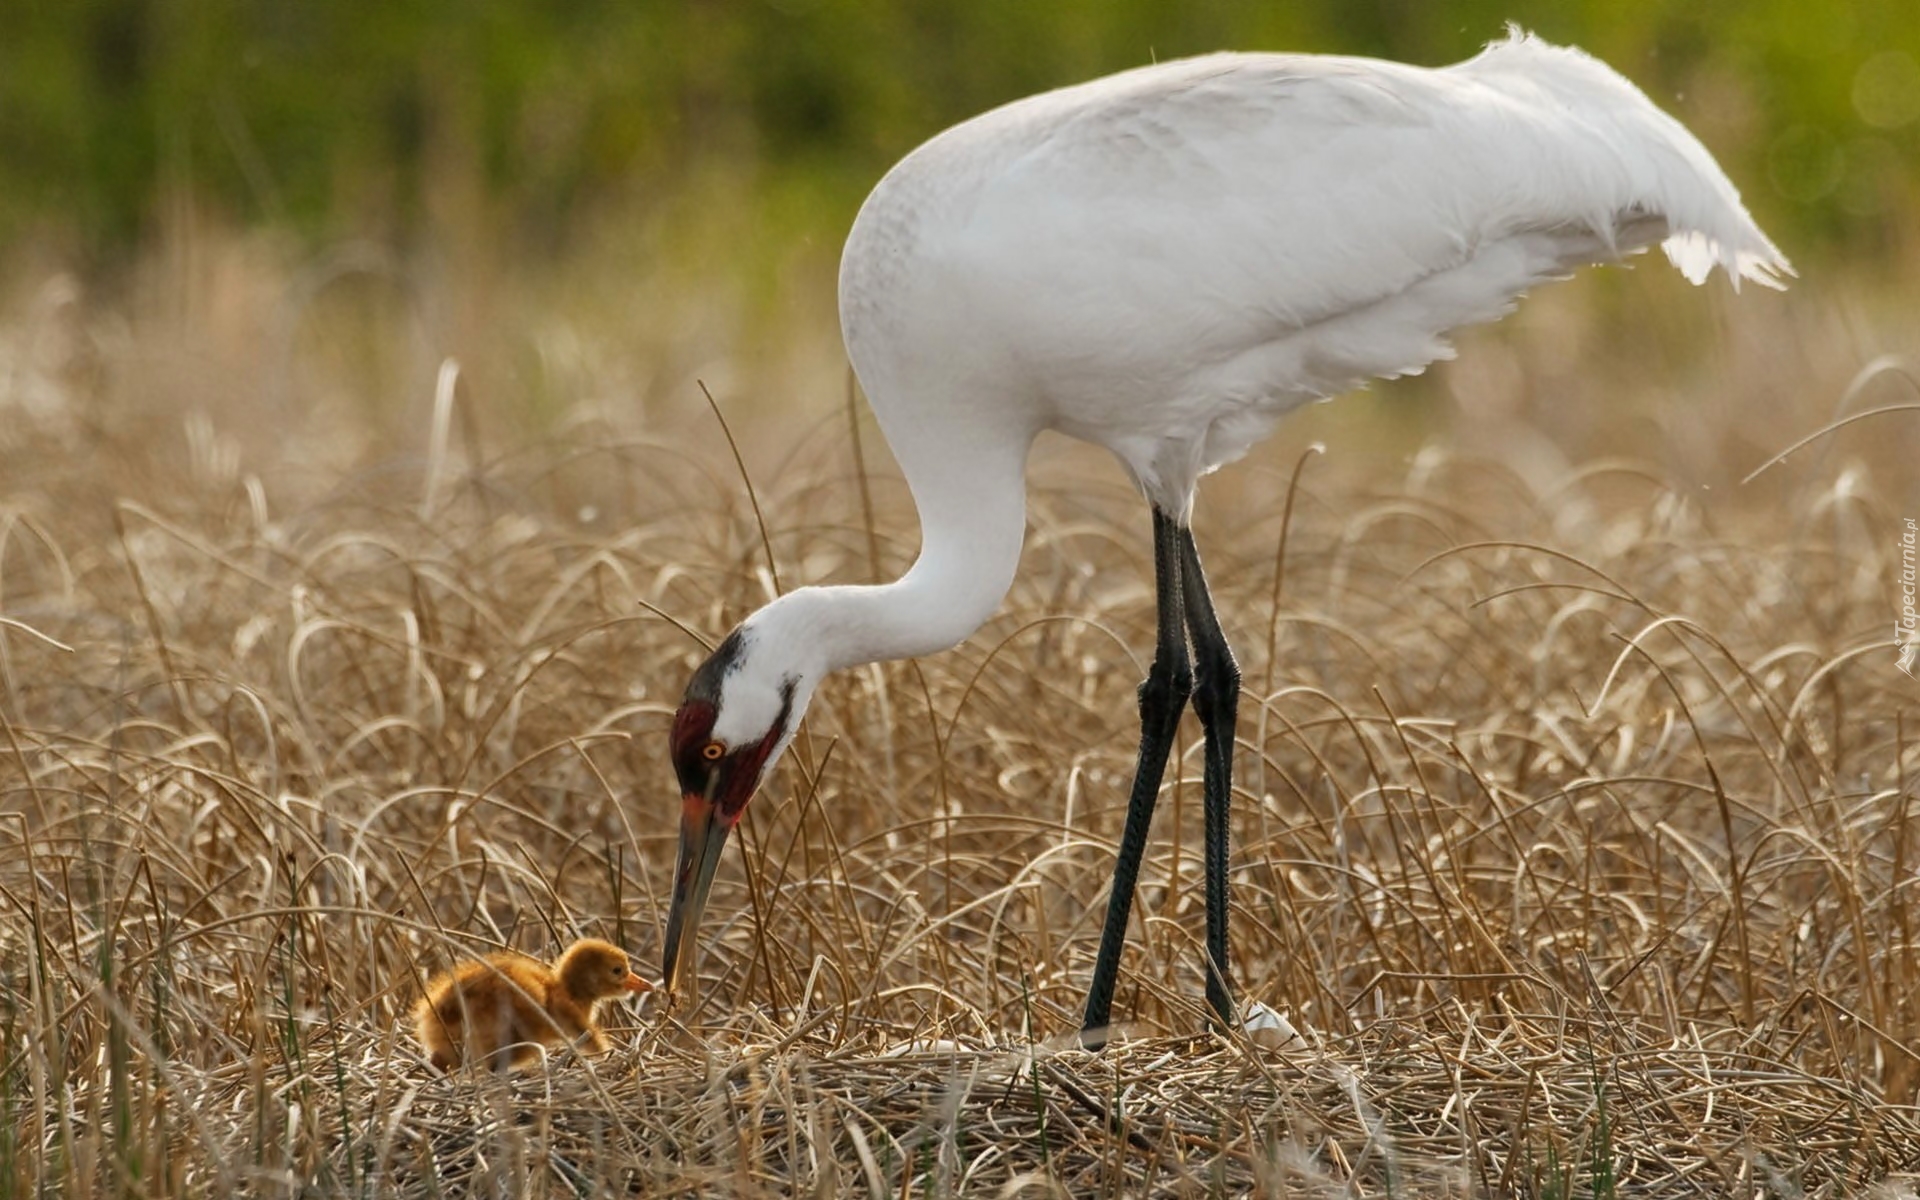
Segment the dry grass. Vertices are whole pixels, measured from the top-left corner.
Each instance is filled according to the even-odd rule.
[[[375,420],[315,401],[260,418],[259,398],[149,386],[141,333],[58,352],[59,321],[34,308],[11,323],[0,436],[0,1194],[700,1194],[1837,1195],[1896,1194],[1920,1162],[1914,795],[1920,788],[1920,688],[1892,665],[1898,527],[1915,497],[1890,416],[1812,450],[1745,490],[1727,486],[1791,433],[1822,424],[1841,387],[1772,358],[1694,399],[1671,462],[1541,470],[1513,415],[1401,464],[1351,449],[1303,459],[1299,440],[1342,418],[1310,413],[1271,453],[1219,480],[1202,509],[1202,542],[1246,672],[1234,831],[1235,973],[1246,995],[1289,1010],[1308,1043],[1277,1051],[1205,1034],[1196,946],[1201,920],[1197,739],[1189,728],[1164,794],[1117,1006],[1133,1037],[1094,1057],[1069,1047],[1095,943],[1132,752],[1131,695],[1151,629],[1145,510],[1099,457],[1051,449],[1037,468],[1026,564],[1003,611],[959,652],[832,680],[721,869],[705,938],[703,1000],[664,1023],[652,1008],[628,1014],[615,1055],[500,1080],[432,1076],[403,1027],[421,978],[453,958],[508,944],[537,954],[591,934],[655,958],[676,826],[663,731],[699,645],[769,595],[773,577],[727,448],[687,394],[683,425],[606,420],[577,405],[532,437],[473,403]],[[777,422],[750,449],[781,582],[866,579],[900,570],[916,542],[903,488],[879,465],[863,489],[844,413],[814,390],[815,423]],[[1392,423],[1378,400],[1354,402],[1352,430]],[[377,449],[381,427],[416,431],[417,453]],[[1743,326],[1749,347],[1792,337]],[[1280,502],[1303,461],[1291,524]],[[1524,364],[1526,340],[1487,348]]]

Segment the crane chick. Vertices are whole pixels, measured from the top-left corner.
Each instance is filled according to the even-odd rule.
[[[500,1070],[529,1066],[539,1058],[539,1046],[567,1044],[584,1053],[602,1054],[610,1047],[594,1013],[600,1002],[627,993],[647,993],[653,985],[631,971],[627,952],[603,940],[585,939],[574,942],[552,966],[518,953],[500,953],[462,964],[432,980],[415,1010],[416,1032],[435,1068],[449,1072],[465,1061],[481,1062]]]

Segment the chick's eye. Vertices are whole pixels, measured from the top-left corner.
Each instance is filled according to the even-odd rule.
[[[701,749],[700,753],[702,758],[709,762],[716,762],[725,755],[725,748],[719,741],[709,741]]]

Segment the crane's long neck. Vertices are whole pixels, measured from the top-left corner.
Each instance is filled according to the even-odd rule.
[[[826,672],[860,664],[923,655],[951,648],[974,632],[1000,606],[1017,569],[1025,527],[1024,463],[1033,432],[996,426],[990,414],[976,412],[973,428],[935,428],[966,423],[916,420],[881,422],[914,496],[922,531],[921,554],[901,579],[879,586],[833,586],[802,588],[763,607],[744,623],[757,639],[789,647],[815,681]]]

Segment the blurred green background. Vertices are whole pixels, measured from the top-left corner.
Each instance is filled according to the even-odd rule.
[[[891,161],[946,124],[1024,94],[1146,62],[1227,47],[1342,52],[1437,64],[1469,56],[1511,21],[1602,56],[1695,128],[1744,188],[1755,213],[1798,262],[1838,253],[1872,263],[1912,224],[1920,133],[1920,16],[1911,0],[1611,0],[1603,2],[1352,0],[641,0],[629,4],[541,0],[10,0],[0,18],[0,247],[45,246],[84,272],[109,268],[163,237],[183,212],[230,227],[276,226],[312,243],[367,236],[407,252],[482,238],[536,260],[577,252],[608,221],[648,219],[725,194],[741,253],[766,249],[761,237],[837,242],[865,191]]]

